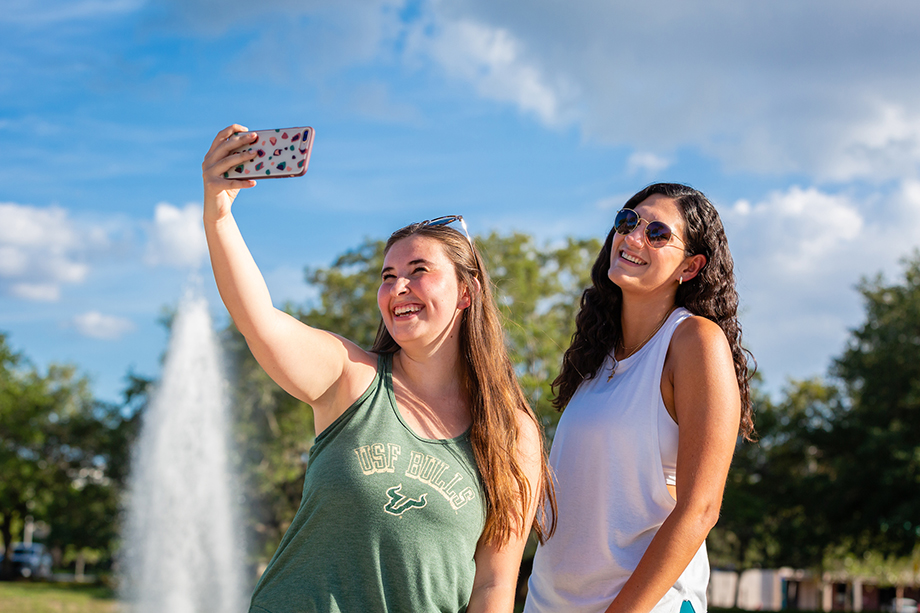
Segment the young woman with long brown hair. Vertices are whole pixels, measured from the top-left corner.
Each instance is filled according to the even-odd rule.
[[[555,434],[549,460],[557,478],[558,522],[555,536],[537,549],[525,613],[705,612],[709,569],[704,540],[718,519],[723,491],[737,437],[753,435],[747,352],[742,348],[733,265],[722,224],[712,203],[699,191],[679,184],[654,184],[636,193],[618,214],[592,270],[592,286],[584,292],[571,345],[565,353],[561,373],[554,382],[556,407],[564,410]]]
[[[542,537],[544,527],[536,515],[547,503],[551,489],[539,425],[516,380],[506,349],[490,282],[471,239],[448,225],[463,220],[459,215],[412,224],[394,233],[387,242],[378,297],[381,321],[376,342],[369,352],[340,336],[310,327],[274,307],[263,279],[230,212],[239,189],[253,186],[256,182],[224,179],[223,173],[255,153],[230,154],[254,138],[236,124],[218,133],[203,163],[204,221],[214,275],[223,301],[258,362],[280,386],[312,407],[317,435],[310,454],[301,506],[253,594],[251,613],[391,611],[511,611],[521,555],[532,525]]]

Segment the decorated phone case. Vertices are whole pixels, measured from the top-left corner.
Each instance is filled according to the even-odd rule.
[[[259,137],[256,142],[244,148],[237,149],[231,153],[256,150],[258,155],[251,160],[232,169],[224,174],[225,179],[258,179],[302,176],[307,170],[313,142],[314,132],[310,126],[278,129],[255,130]]]

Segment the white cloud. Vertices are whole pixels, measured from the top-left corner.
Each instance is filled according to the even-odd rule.
[[[85,259],[91,251],[106,247],[108,243],[108,232],[101,227],[77,222],[70,218],[68,211],[59,207],[37,207],[12,203],[0,203],[0,290],[26,300],[53,301],[60,299],[61,285],[82,283],[86,278],[90,269]]]
[[[23,282],[10,284],[9,293],[16,297],[30,301],[45,302],[56,302],[60,299],[61,291],[60,285],[55,283],[32,283]]]
[[[576,126],[587,140],[628,147],[640,153],[636,161],[644,170],[642,155],[664,160],[674,151],[687,149],[715,157],[728,169],[766,174],[807,173],[823,181],[902,179],[920,174],[920,80],[915,78],[915,59],[920,53],[920,5],[912,2],[844,3],[828,0],[727,4],[719,0],[702,0],[691,5],[679,0],[650,0],[638,3],[585,0],[578,2],[460,0],[407,3],[396,0],[345,0],[332,4],[314,0],[274,0],[260,5],[261,15],[280,22],[269,31],[254,28],[255,37],[227,70],[278,79],[301,78],[339,92],[350,90],[342,78],[358,67],[402,68],[412,71],[433,66],[436,78],[445,75],[487,99],[512,106],[554,128]],[[221,2],[218,11],[210,0],[170,0],[169,27],[182,23],[213,34],[252,20],[251,3],[240,0]],[[385,97],[403,117],[414,118],[406,103],[384,91]],[[277,62],[295,47],[310,62]]]
[[[25,300],[53,302],[61,299],[63,286],[86,283],[91,270],[98,265],[136,265],[139,253],[130,246],[131,240],[138,230],[146,230],[147,238],[143,260],[146,265],[196,269],[202,262],[207,250],[201,218],[201,205],[190,204],[180,209],[167,203],[156,204],[153,221],[124,220],[117,216],[98,220],[74,219],[68,210],[58,206],[38,207],[13,203],[0,203],[0,292]]]
[[[667,159],[653,153],[645,152],[634,152],[629,157],[627,161],[627,171],[631,174],[643,173],[648,174],[655,174],[669,167],[671,162]]]
[[[910,236],[917,237],[920,232],[920,180],[908,180],[902,183],[897,199],[900,213],[903,219],[903,221],[899,228]]]
[[[904,181],[891,190],[856,195],[848,192],[837,193],[811,188],[794,187],[772,193],[759,202],[739,201],[721,213],[735,261],[746,340],[760,363],[761,370],[768,378],[776,373],[794,372],[801,376],[823,374],[829,366],[828,356],[840,355],[849,330],[858,324],[864,315],[855,288],[860,278],[899,269],[898,261],[920,245],[920,181]]]
[[[873,177],[885,179],[916,175],[920,156],[920,107],[909,108],[902,104],[879,101],[869,113],[858,122],[846,127],[842,135],[838,150],[833,152],[821,173],[832,179],[847,180],[856,177]]]
[[[22,250],[10,245],[0,245],[0,277],[9,277],[21,274],[25,269],[28,263],[26,255]]]
[[[0,203],[0,214],[4,222],[0,227],[0,240],[5,245],[30,247],[51,242],[64,249],[72,247],[79,241],[69,224],[67,211],[59,207],[40,208],[12,203]]]
[[[768,263],[774,267],[775,274],[802,277],[834,269],[863,230],[866,223],[857,204],[845,195],[829,194],[812,187],[807,189],[794,186],[785,191],[772,193],[763,201],[753,205],[746,201],[739,201],[727,216],[739,226],[740,232],[747,234],[748,248],[756,245],[763,253],[759,261]]]
[[[510,30],[466,19],[440,22],[434,36],[419,36],[416,40],[416,52],[428,52],[453,77],[469,81],[483,97],[511,103],[526,111],[534,114],[550,126],[564,121],[563,107],[564,99],[574,94],[561,74],[557,76],[554,83],[549,82],[545,73],[530,57],[525,46]]]
[[[480,95],[533,113],[548,126],[578,125],[588,140],[628,146],[658,156],[686,146],[719,158],[727,168],[764,173],[812,173],[824,180],[883,180],[916,175],[920,166],[920,87],[910,58],[920,55],[920,6],[913,3],[842,4],[828,0],[731,5],[711,0],[688,5],[677,0],[652,0],[642,3],[590,1],[575,3],[531,2],[496,3],[489,0],[433,1],[429,15],[412,26],[430,41],[413,49],[430,55],[450,76],[469,82]]]
[[[115,340],[134,330],[135,326],[131,320],[109,315],[105,315],[97,311],[90,311],[74,317],[71,323],[78,332],[87,337],[105,340]]]
[[[168,266],[182,268],[196,268],[201,265],[203,259],[207,252],[207,246],[201,219],[202,209],[200,205],[190,204],[181,209],[164,202],[156,205],[153,222],[148,226],[149,235],[144,261],[151,266]]]
[[[258,80],[304,78],[315,82],[358,64],[386,60],[393,41],[401,36],[399,12],[403,7],[402,0],[337,0],[334,4],[323,0],[267,0],[260,3],[258,21],[253,21],[253,6],[250,0],[226,0],[216,3],[212,0],[166,0],[163,4],[164,25],[171,35],[177,30],[190,29],[196,32],[217,36],[242,23],[255,37],[232,61],[228,69],[234,76],[256,75]]]

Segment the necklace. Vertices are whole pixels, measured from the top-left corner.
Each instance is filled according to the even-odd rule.
[[[632,356],[644,346],[661,328],[670,315],[678,306],[674,305],[668,311],[649,335],[637,345],[630,350],[628,350],[624,345],[624,351],[627,354],[621,359],[625,360]],[[612,354],[613,362],[610,373],[607,379],[608,382],[612,380],[620,361],[616,357],[616,346]]]

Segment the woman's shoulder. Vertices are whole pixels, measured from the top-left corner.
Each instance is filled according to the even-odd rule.
[[[708,318],[697,316],[691,316],[682,321],[674,333],[668,352],[662,376],[662,394],[669,411],[682,428],[688,422],[680,416],[680,405],[677,401],[676,390],[681,389],[684,406],[689,400],[690,406],[721,407],[728,409],[735,405],[727,399],[738,399],[734,363],[730,345],[720,326]],[[716,397],[721,401],[713,403],[709,400]]]
[[[678,324],[674,333],[674,339],[688,341],[695,339],[700,341],[725,340],[725,335],[720,326],[712,320],[706,317],[694,314],[682,308],[684,316]]]
[[[686,316],[679,322],[672,336],[669,349],[677,356],[683,356],[690,362],[715,353],[731,353],[727,339],[721,327],[710,319],[687,312]]]

